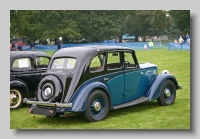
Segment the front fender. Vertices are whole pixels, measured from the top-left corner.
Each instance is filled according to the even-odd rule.
[[[19,80],[13,80],[11,81],[10,82],[10,89],[15,88],[21,88],[26,95],[28,95],[28,89],[27,85],[23,82]]]
[[[91,82],[93,83],[86,84],[79,88],[75,93],[75,94],[71,100],[72,105],[73,104],[72,108],[68,108],[67,112],[68,111],[75,112],[80,112],[85,111],[86,107],[86,105],[87,99],[91,92],[96,89],[100,89],[104,90],[107,94],[109,98],[110,101],[110,96],[111,94],[109,88],[104,84],[100,82]]]
[[[177,90],[179,87],[178,88],[178,83],[176,79],[173,75],[169,74],[160,74],[152,80],[151,86],[147,89],[147,92],[146,96],[149,97],[150,102],[152,100],[153,100],[157,99],[160,95],[161,92],[160,91],[163,84],[167,79],[168,81],[168,79],[173,81]]]

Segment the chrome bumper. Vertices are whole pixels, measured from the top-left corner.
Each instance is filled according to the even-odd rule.
[[[46,102],[32,101],[26,98],[24,98],[23,101],[23,103],[29,104],[33,104],[43,106],[59,107],[65,108],[70,107],[72,107],[72,103],[52,103]]]

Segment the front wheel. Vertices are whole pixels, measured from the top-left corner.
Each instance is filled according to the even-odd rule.
[[[94,91],[89,95],[88,100],[86,104],[86,111],[84,112],[84,116],[88,121],[93,122],[99,121],[105,119],[108,114],[109,110],[109,101],[107,95],[101,90],[96,90]]]
[[[159,105],[164,106],[170,105],[174,103],[176,96],[176,91],[175,84],[172,82],[174,81],[168,80],[166,81],[165,81],[161,89],[161,92],[159,98],[157,100]]]
[[[10,110],[18,109],[22,107],[23,103],[23,93],[21,89],[11,89],[10,92]]]

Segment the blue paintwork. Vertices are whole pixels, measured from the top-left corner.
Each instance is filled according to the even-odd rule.
[[[130,101],[139,97],[144,93],[139,90],[136,88],[140,88],[140,87],[143,83],[144,82],[140,82],[143,78],[140,73],[140,70],[135,70],[137,71],[125,71],[125,92],[124,103]]]
[[[154,77],[154,78],[151,83],[148,87],[146,94],[147,98],[148,96],[150,100],[148,101],[154,100],[158,98],[161,92],[160,91],[161,88],[163,83],[168,79],[172,80],[173,81],[174,81],[176,87],[178,90],[178,83],[174,76],[170,74],[159,74],[158,76]]]
[[[104,76],[98,76],[100,77],[93,78],[93,79],[86,82],[81,85],[74,94],[75,94],[72,98],[70,102],[73,104],[72,108],[68,108],[64,111],[68,111],[79,112],[84,111],[86,109],[86,105],[87,99],[89,95],[94,89],[98,88],[104,90],[107,94],[109,98],[111,97],[111,93],[109,89],[104,83],[98,81]]]
[[[138,98],[142,96],[147,96],[149,95],[145,95],[149,92],[147,89],[151,89],[151,87],[149,87],[150,83],[156,76],[157,75],[153,73],[153,69],[157,71],[157,68],[153,67],[154,68],[142,69],[144,70],[137,69],[121,71],[116,72],[96,77],[87,81],[84,83],[75,91],[74,95],[70,101],[73,105],[73,107],[71,108],[66,108],[65,112],[69,111],[74,112],[81,112],[85,110],[86,109],[86,105],[87,99],[89,95],[93,90],[98,88],[104,90],[107,94],[109,97],[111,103],[111,107],[114,106],[122,104],[133,100]],[[104,82],[104,78],[109,78],[109,80]],[[142,72],[143,74],[140,73]]]
[[[120,72],[116,72],[109,74],[105,75],[104,78],[108,78],[110,79],[106,82],[105,83],[108,87],[111,93],[112,106],[115,105],[123,103],[124,93],[124,75],[123,71],[118,71]]]

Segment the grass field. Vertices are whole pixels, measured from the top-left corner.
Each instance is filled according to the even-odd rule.
[[[152,50],[141,50],[135,51],[139,62],[150,62],[150,61],[158,66],[160,72],[166,69],[177,78],[179,84],[183,86],[183,90],[178,90],[177,93],[176,99],[174,104],[169,106],[159,106],[157,101],[147,102],[133,106],[116,110],[110,111],[107,118],[105,120],[93,123],[90,123],[84,120],[84,119],[81,115],[77,116],[61,118],[46,118],[45,116],[35,115],[29,114],[26,104],[22,109],[10,111],[10,129],[141,129],[191,129],[190,116],[190,55],[190,51],[181,51],[177,50],[173,51],[169,51],[164,49],[154,49]],[[48,52],[50,55],[54,52]]]

